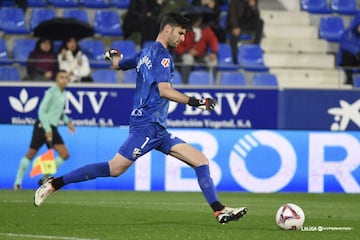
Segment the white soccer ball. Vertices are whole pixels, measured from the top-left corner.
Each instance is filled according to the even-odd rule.
[[[305,219],[305,215],[303,211],[298,205],[292,203],[289,203],[282,205],[278,210],[276,214],[276,223],[281,229],[290,230],[299,230],[303,226]]]

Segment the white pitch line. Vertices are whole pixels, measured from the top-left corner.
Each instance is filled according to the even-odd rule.
[[[75,237],[57,236],[40,235],[26,234],[8,233],[0,233],[0,236],[12,237],[21,238],[27,238],[44,239],[50,239],[67,240],[100,240],[98,239],[80,238]]]

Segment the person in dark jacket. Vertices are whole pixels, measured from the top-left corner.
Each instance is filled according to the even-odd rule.
[[[26,66],[27,70],[27,75],[23,80],[44,81],[50,81],[55,79],[56,74],[58,70],[58,66],[57,57],[53,49],[53,43],[50,39],[46,39],[40,38],[37,42],[34,49],[30,54],[28,58]]]
[[[260,12],[258,8],[257,0],[232,0],[229,4],[227,16],[227,30],[231,35],[230,44],[231,44],[233,59],[234,64],[237,64],[237,45],[239,37],[242,32],[250,32],[254,34],[253,44],[260,44],[262,39],[264,22],[260,17]]]
[[[341,66],[345,67],[346,80],[346,84],[353,84],[353,70],[360,69],[360,15],[357,15],[352,21],[348,29],[345,30],[340,39],[339,46],[341,53]]]

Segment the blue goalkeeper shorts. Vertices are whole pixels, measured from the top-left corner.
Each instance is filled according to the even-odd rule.
[[[185,142],[179,138],[172,135],[163,127],[157,123],[147,123],[149,124],[130,126],[129,133],[128,137],[119,149],[118,152],[119,153],[128,159],[134,161],[138,158],[150,151],[155,149],[164,153],[167,154],[170,152],[171,147],[177,144]]]

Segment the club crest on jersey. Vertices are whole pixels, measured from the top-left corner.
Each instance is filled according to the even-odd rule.
[[[142,152],[141,149],[137,148],[134,148],[133,153],[133,158],[136,158],[141,155]]]
[[[164,65],[162,66],[166,68],[169,67],[170,63],[170,59],[168,58],[164,58],[161,60],[161,64]]]

